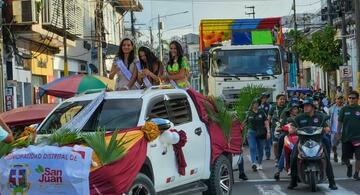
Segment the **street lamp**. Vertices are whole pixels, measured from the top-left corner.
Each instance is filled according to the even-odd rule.
[[[152,18],[150,19],[149,23],[153,22],[151,21],[157,18],[158,20],[158,31],[159,47],[159,58],[162,62],[163,58],[162,46],[161,37],[161,31],[163,28],[163,23],[160,22],[160,18],[163,18],[177,15],[184,14],[188,13],[190,11],[182,11],[184,12],[179,12],[171,14],[163,15],[162,16],[158,15],[158,17]],[[151,38],[153,37],[152,34],[151,25],[149,25],[150,27],[150,31],[151,43],[153,39]],[[153,44],[152,42],[151,44]]]

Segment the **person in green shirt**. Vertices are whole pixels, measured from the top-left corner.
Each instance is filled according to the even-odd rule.
[[[310,97],[305,99],[303,103],[304,107],[304,113],[299,114],[292,122],[293,129],[313,126],[318,127],[323,127],[323,130],[325,133],[331,131],[326,121],[327,119],[325,115],[321,113],[316,111],[316,109],[313,98]],[[297,185],[298,176],[297,175],[297,158],[298,154],[297,145],[296,143],[292,152],[291,157],[291,182],[287,189],[294,189]],[[332,191],[338,189],[335,183],[333,171],[328,153],[324,149],[326,161],[326,172],[329,182],[329,187]],[[295,132],[290,131],[289,133],[295,133],[296,129]]]
[[[355,164],[355,172],[353,176],[354,180],[360,180],[359,176],[360,166],[360,107],[358,103],[359,99],[359,93],[355,91],[351,91],[348,97],[348,105],[343,107],[340,111],[338,118],[337,134],[338,140],[342,140],[342,158],[343,162],[347,165],[347,176],[350,177],[352,176],[352,166],[349,160],[353,158],[353,154],[355,154],[356,163]]]
[[[276,96],[276,105],[271,107],[268,116],[268,121],[270,121],[270,125],[272,136],[273,146],[273,150],[276,160],[276,165],[277,165],[279,157],[279,151],[278,153],[279,147],[278,148],[279,135],[280,135],[276,128],[278,122],[279,124],[280,120],[280,117],[285,109],[286,107],[286,98],[284,94],[280,94]]]
[[[248,130],[247,137],[249,145],[250,151],[250,155],[252,163],[252,167],[253,171],[262,170],[262,163],[264,148],[266,140],[266,139],[270,139],[271,134],[270,133],[269,125],[266,114],[263,110],[259,108],[260,101],[256,99],[252,103],[246,117],[246,123]]]

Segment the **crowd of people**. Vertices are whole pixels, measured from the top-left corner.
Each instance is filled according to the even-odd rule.
[[[118,54],[113,63],[109,76],[110,79],[114,79],[116,75],[116,90],[127,90],[148,88],[154,85],[158,85],[162,83],[168,83],[178,88],[189,88],[190,84],[188,80],[190,72],[190,68],[188,60],[184,55],[182,47],[180,43],[176,41],[172,41],[170,44],[169,60],[165,66],[148,47],[140,47],[137,51],[137,55],[135,46],[132,40],[128,38],[124,38],[121,42]]]
[[[271,147],[273,154],[276,166],[274,177],[275,180],[280,180],[280,173],[285,169],[288,175],[291,175],[291,181],[288,189],[294,189],[297,185],[298,180],[297,169],[297,160],[298,152],[296,143],[293,150],[290,154],[284,151],[284,139],[290,135],[296,135],[296,129],[310,126],[321,127],[323,131],[321,142],[324,147],[326,163],[326,173],[329,183],[329,188],[333,190],[337,189],[330,159],[331,152],[333,152],[333,158],[334,162],[339,162],[339,156],[337,152],[337,148],[341,143],[342,149],[341,163],[347,167],[347,176],[352,177],[356,180],[360,180],[359,174],[360,168],[360,118],[359,93],[353,90],[349,91],[346,100],[341,90],[337,88],[335,100],[331,101],[326,97],[325,93],[319,90],[306,93],[297,92],[288,94],[284,93],[276,96],[276,100],[272,105],[268,102],[270,95],[265,93],[253,101],[250,107],[245,121],[247,130],[247,142],[249,146],[251,165],[253,171],[263,170],[262,163],[265,150],[266,159],[270,161]],[[241,173],[238,178],[245,180],[248,179],[240,165]],[[355,172],[353,172],[353,167],[350,161],[355,155]],[[282,130],[287,128],[287,131]]]

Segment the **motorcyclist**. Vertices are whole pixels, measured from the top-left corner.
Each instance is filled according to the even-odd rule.
[[[299,106],[297,102],[295,101],[289,105],[287,110],[282,114],[280,123],[282,128],[296,118],[295,117],[298,115],[299,110]],[[281,153],[279,161],[278,171],[275,173],[274,178],[274,179],[279,180],[280,178],[280,173],[284,168],[284,157],[285,157],[283,149],[284,143],[284,139],[287,134],[283,132],[280,136],[279,141],[279,147],[281,150],[281,151],[279,150]]]
[[[323,127],[325,132],[329,132],[330,130],[327,123],[326,124],[326,119],[325,115],[315,111],[315,107],[314,103],[313,98],[309,97],[304,100],[303,106],[304,104],[304,113],[300,114],[296,116],[292,123],[293,128],[289,128],[295,130],[296,132],[296,128],[308,127],[309,126]],[[288,189],[294,189],[297,185],[297,181],[298,177],[297,172],[297,155],[298,157],[297,143],[292,152],[291,159],[291,181],[289,187],[288,185]],[[334,176],[332,168],[328,154],[325,150],[326,166],[326,172],[329,182],[329,187],[332,191],[337,189],[337,187],[335,183]]]

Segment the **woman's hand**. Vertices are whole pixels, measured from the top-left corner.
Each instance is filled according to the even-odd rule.
[[[151,76],[151,71],[148,70],[148,69],[144,69],[142,70],[143,74],[145,74],[147,76]]]

